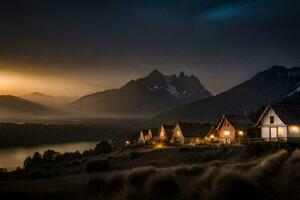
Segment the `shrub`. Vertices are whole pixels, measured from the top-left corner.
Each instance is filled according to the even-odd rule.
[[[114,174],[112,178],[107,181],[104,194],[107,196],[113,196],[115,194],[119,194],[123,191],[124,187],[124,183],[126,179],[124,175],[125,174],[118,173],[120,174]]]
[[[175,177],[172,173],[160,172],[153,176],[148,179],[147,186],[146,185],[147,196],[151,199],[171,199],[176,197],[179,193],[180,192],[180,188],[178,183]]]
[[[191,166],[182,166],[174,169],[176,175],[190,177],[201,174],[204,170],[203,166],[197,165],[193,165]]]
[[[78,161],[74,161],[70,164],[73,166],[79,166],[81,163]]]
[[[138,158],[140,155],[140,153],[136,151],[134,151],[130,153],[130,158],[133,159]]]
[[[220,174],[220,176],[216,178],[212,185],[212,188],[210,192],[207,196],[207,199],[212,200],[220,200],[218,199],[227,200],[237,200],[241,199],[241,197],[245,200],[250,200],[254,199],[258,196],[260,196],[258,192],[259,190],[257,186],[254,181],[253,181],[249,178],[243,175],[234,172],[226,171]]]
[[[291,164],[292,165],[297,163],[300,162],[300,150],[298,149],[294,151],[289,159],[288,158],[287,164]]]
[[[129,185],[134,187],[137,188],[142,188],[144,185],[147,179],[151,176],[157,172],[156,168],[152,167],[141,167],[143,168],[138,168],[131,171],[128,176],[128,181]]]
[[[47,151],[43,153],[43,158],[42,156],[43,162],[50,162],[55,160],[60,154],[61,153],[56,152],[53,150],[47,150]]]
[[[277,185],[280,190],[279,189],[278,199],[300,199],[300,192],[299,194],[300,188],[300,175],[299,171],[300,165],[300,152],[297,148],[292,154],[283,167],[285,169],[281,175],[275,180]]]
[[[180,147],[178,150],[178,152],[189,152],[193,151],[191,148],[187,147]]]
[[[50,174],[43,172],[45,171],[39,170],[32,170],[32,172],[31,170],[29,174],[28,174],[30,179],[38,179],[49,178],[50,176]]]
[[[98,154],[102,154],[109,153],[113,151],[113,149],[111,145],[110,143],[109,145],[109,143],[105,141],[101,141],[95,148],[95,153]]]
[[[204,172],[204,174],[198,177],[194,182],[190,190],[191,190],[190,195],[190,199],[199,199],[203,197],[211,188],[216,177],[220,174],[220,170],[218,168],[214,167],[210,167],[209,169]]]
[[[254,167],[249,171],[249,175],[255,179],[256,180],[262,182],[268,182],[273,176],[278,174],[284,161],[287,159],[288,155],[287,151],[285,150],[281,150],[276,153],[266,157],[266,158],[261,161],[258,165]]]
[[[98,178],[91,179],[88,184],[88,190],[90,194],[97,194],[103,192],[105,188],[106,181],[104,179],[97,177]]]
[[[114,199],[121,200],[138,200],[145,199],[147,198],[144,193],[143,191],[134,189],[132,188],[127,188],[122,192],[123,193],[118,195],[118,196],[119,197]]]
[[[111,169],[111,166],[108,160],[104,159],[100,160],[94,161],[92,161],[86,164],[86,170],[88,173],[92,173],[102,171],[107,171]]]

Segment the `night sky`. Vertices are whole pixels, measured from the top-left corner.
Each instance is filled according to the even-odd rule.
[[[118,87],[130,80],[147,74],[156,68],[165,73],[177,73],[181,71],[198,76],[203,84],[211,91],[216,94],[246,80],[258,72],[276,64],[290,67],[295,66],[300,66],[300,0],[142,0],[99,0],[95,1],[57,0],[1,0],[0,5],[0,94],[19,94],[36,91],[58,95],[80,95],[95,91]]]

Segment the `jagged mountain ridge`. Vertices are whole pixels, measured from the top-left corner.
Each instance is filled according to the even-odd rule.
[[[161,120],[169,120],[174,121],[178,120],[195,121],[207,121],[216,122],[223,113],[238,114],[248,114],[267,104],[277,103],[297,89],[299,87],[300,79],[300,67],[294,67],[289,69],[281,66],[274,66],[269,69],[259,73],[249,80],[229,90],[215,96],[192,102],[169,111],[163,113],[154,118]]]
[[[77,110],[88,115],[90,114],[96,116],[149,116],[157,114],[162,111],[196,100],[209,97],[212,95],[209,91],[205,89],[198,79],[198,78],[192,75],[190,76],[185,75],[182,71],[179,76],[173,75],[164,75],[156,69],[146,77],[130,81],[119,89],[114,89],[96,93],[82,97],[68,106],[73,110]]]

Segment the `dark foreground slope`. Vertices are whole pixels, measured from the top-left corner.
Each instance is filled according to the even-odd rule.
[[[300,68],[290,68],[290,69],[279,66],[274,66],[268,70],[261,72],[249,80],[225,92],[215,96],[201,100],[195,101],[186,105],[181,106],[173,110],[163,113],[155,118],[158,119],[169,120],[200,121],[216,121],[223,113],[236,114],[248,114],[267,104],[277,103],[299,87],[300,79]]]
[[[15,197],[26,199],[126,199],[130,200],[143,199],[185,199],[189,200],[198,199],[209,200],[226,199],[237,200],[244,199],[248,200],[258,199],[270,200],[289,199],[294,200],[299,199],[300,195],[299,185],[300,175],[298,168],[300,167],[300,150],[294,150],[288,151],[283,149],[272,153],[265,148],[259,147],[204,147],[155,149],[138,149],[122,150],[105,155],[95,156],[78,160],[51,164],[38,167],[29,172],[35,180],[25,179],[20,179],[26,172],[14,178],[2,176],[0,183],[0,192],[2,197],[11,199]],[[92,173],[86,173],[87,166],[96,161],[98,165]],[[67,177],[61,174],[69,174]],[[46,179],[47,175],[52,178]]]

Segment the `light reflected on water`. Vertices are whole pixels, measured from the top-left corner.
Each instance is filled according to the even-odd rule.
[[[46,151],[50,149],[61,153],[78,151],[82,153],[83,151],[87,150],[94,149],[96,145],[99,142],[77,142],[75,143],[69,143],[57,144],[45,145],[29,147],[22,147],[4,148],[0,148],[0,168],[5,168],[10,171],[23,166],[23,162],[27,157],[31,156],[36,152],[44,153]]]

